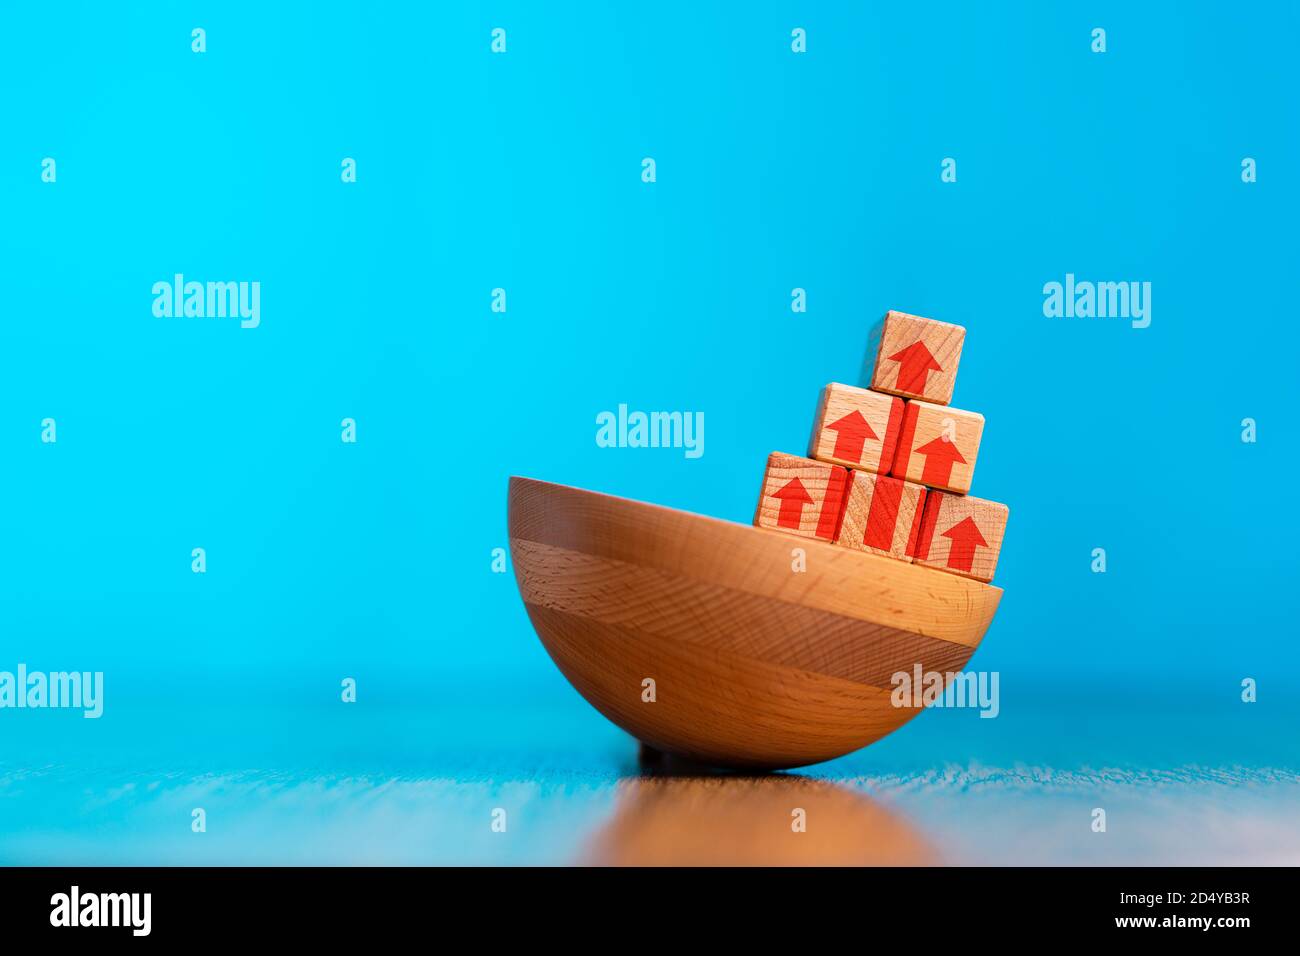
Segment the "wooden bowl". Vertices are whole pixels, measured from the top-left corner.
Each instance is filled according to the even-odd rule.
[[[512,476],[509,487],[508,526],[517,583],[532,622],[550,656],[575,688],[608,719],[652,747],[710,765],[757,769],[787,768],[825,761],[863,747],[902,725],[920,709],[891,705],[892,674],[959,671],[977,647],[998,606],[1002,589],[944,572],[792,535],[545,482]],[[795,572],[796,549],[803,549],[806,571]]]

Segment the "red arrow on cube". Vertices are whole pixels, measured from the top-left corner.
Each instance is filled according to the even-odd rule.
[[[957,449],[955,443],[941,436],[916,449],[916,452],[925,456],[926,460],[922,476],[922,483],[930,486],[941,487],[948,485],[954,463],[966,463],[964,458]]]
[[[977,546],[987,547],[987,543],[972,518],[967,517],[941,534],[952,541],[947,559],[947,568],[964,572],[970,572],[972,567]]]
[[[798,478],[794,478],[772,495],[781,500],[777,523],[778,527],[797,529],[800,527],[803,508],[814,500],[804,487]]]
[[[896,390],[923,395],[929,371],[943,371],[939,364],[922,341],[918,340],[888,358],[900,363],[896,386]]]
[[[833,422],[826,424],[826,428],[837,432],[836,442],[831,457],[846,461],[860,462],[866,439],[878,440],[878,436],[865,418],[859,411],[855,410]]]

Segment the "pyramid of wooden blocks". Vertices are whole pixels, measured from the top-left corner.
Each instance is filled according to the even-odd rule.
[[[761,494],[754,520],[755,525],[833,542],[838,534],[849,484],[849,471],[844,467],[778,452],[769,456]]]
[[[901,398],[833,382],[823,390],[816,414],[809,450],[810,457],[872,472],[887,473],[892,464],[904,416],[904,402]]]
[[[963,327],[891,310],[872,332],[868,355],[875,355],[870,384],[870,389],[945,405],[951,400],[965,335]]]
[[[822,391],[809,444],[809,459],[777,452],[770,455],[754,524],[990,582],[998,560],[1009,509],[998,502],[969,497],[984,424],[983,415],[949,406],[964,342],[965,328],[891,310],[872,333],[875,361],[868,389],[834,383]]]
[[[890,556],[904,560],[912,560],[921,525],[926,488],[889,476],[857,471],[852,474],[850,492],[836,543],[852,548]]]
[[[920,401],[908,401],[906,405],[901,433],[890,473],[898,478],[958,493],[966,493],[971,486],[984,423],[983,415]]]
[[[914,559],[916,563],[988,582],[992,579],[999,556],[1009,510],[1006,505],[965,495],[954,495],[932,490],[926,498],[919,534],[914,549]]]

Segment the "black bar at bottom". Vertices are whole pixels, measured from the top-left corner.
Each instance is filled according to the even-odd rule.
[[[789,932],[832,930],[872,940],[932,938],[930,934],[977,927],[983,939],[1028,930],[1074,939],[1095,936],[1181,939],[1193,933],[1229,944],[1257,930],[1283,931],[1294,914],[1290,906],[1295,870],[1283,868],[970,868],[685,870],[334,868],[14,868],[0,869],[0,922],[7,941],[41,936],[50,941],[74,933],[81,943],[134,938],[203,943],[282,940],[292,943],[395,940],[417,933],[496,935],[512,930],[580,935],[599,921],[607,927],[624,920],[630,933],[671,926],[675,919],[707,920],[728,933],[747,927],[767,931],[776,920]]]

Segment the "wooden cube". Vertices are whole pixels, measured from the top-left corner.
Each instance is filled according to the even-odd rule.
[[[754,520],[755,525],[833,542],[838,532],[848,492],[849,471],[844,467],[774,451],[769,457],[761,494]]]
[[[889,474],[904,480],[959,493],[970,490],[981,439],[984,420],[981,414],[919,401],[907,401],[898,448]]]
[[[965,336],[964,327],[891,310],[870,333],[868,355],[875,358],[869,383],[871,389],[945,405],[951,401]]]
[[[832,382],[823,390],[817,411],[809,449],[810,457],[872,472],[887,473],[892,464],[903,420],[904,402],[899,397]]]
[[[969,496],[930,491],[926,497],[923,516],[914,555],[915,563],[988,582],[992,579],[1000,553],[1009,510],[1004,504]]]
[[[836,543],[849,547],[911,561],[920,529],[926,492],[925,488],[891,476],[855,471],[852,475],[850,492]]]

